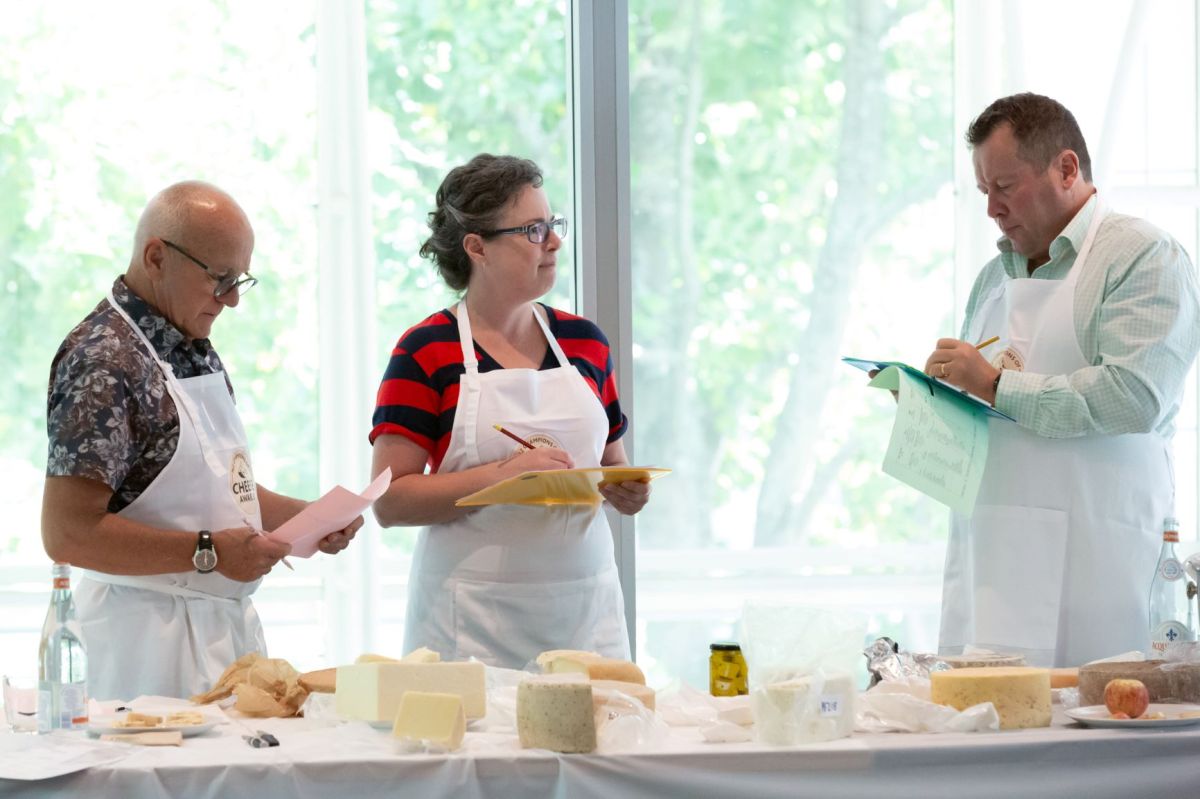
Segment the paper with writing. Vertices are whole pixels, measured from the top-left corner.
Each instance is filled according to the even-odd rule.
[[[892,365],[871,379],[870,386],[898,392],[897,410],[891,438],[883,464],[883,471],[964,515],[969,515],[974,507],[986,461],[988,446],[988,419],[984,413],[941,392],[931,392],[927,384]]]
[[[341,486],[336,486],[319,499],[311,503],[295,516],[267,535],[271,540],[292,544],[292,555],[306,559],[315,554],[320,540],[331,533],[342,530],[361,514],[376,500],[385,493],[392,480],[390,467],[386,469],[365,489],[358,495]]]

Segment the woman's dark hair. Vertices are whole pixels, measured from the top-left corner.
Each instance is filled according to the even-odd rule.
[[[970,125],[966,135],[967,143],[972,147],[980,146],[999,126],[1010,125],[1018,147],[1018,153],[1021,158],[1039,170],[1045,170],[1059,153],[1068,149],[1076,153],[1084,180],[1090,183],[1092,179],[1091,161],[1081,130],[1073,115],[1060,103],[1048,97],[1031,93],[1021,93],[995,100]]]
[[[419,250],[420,256],[434,260],[441,276],[452,289],[460,291],[467,287],[471,272],[471,262],[463,246],[463,239],[469,233],[481,233],[495,229],[505,207],[527,186],[540,187],[543,181],[541,170],[533,161],[512,156],[495,156],[487,153],[477,155],[467,163],[454,168],[445,177],[436,193],[436,209],[428,214],[428,224],[432,233]]]

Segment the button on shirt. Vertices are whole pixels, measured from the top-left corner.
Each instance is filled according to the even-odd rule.
[[[1074,326],[1082,353],[1092,365],[1062,376],[1004,370],[994,405],[1037,434],[1052,438],[1154,432],[1169,438],[1173,433],[1185,380],[1200,348],[1200,293],[1192,264],[1181,245],[1161,230],[1138,218],[1110,213],[1100,224],[1090,254],[1074,290]],[[1025,257],[1015,252],[1006,236],[996,243],[1001,253],[984,267],[971,291],[962,336],[966,336],[980,302],[1008,279],[1062,280],[1073,266],[1098,201],[1094,194],[1049,247],[1050,260],[1029,274]]]
[[[107,510],[114,513],[130,504],[151,484],[175,454],[179,433],[179,417],[162,372],[137,335],[105,299],[69,333],[56,354],[50,369],[47,421],[49,447],[46,475],[87,477],[104,483],[114,491]],[[207,338],[191,340],[118,278],[113,285],[113,298],[145,334],[158,356],[182,379],[224,370],[220,359]]]

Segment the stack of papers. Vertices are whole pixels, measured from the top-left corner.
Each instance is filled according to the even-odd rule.
[[[589,468],[526,472],[459,499],[455,504],[460,507],[507,504],[526,505],[597,505],[604,499],[598,490],[599,485],[631,481],[652,480],[669,473],[670,469],[647,467],[597,467]]]

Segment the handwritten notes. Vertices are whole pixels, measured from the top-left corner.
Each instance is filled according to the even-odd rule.
[[[888,449],[883,462],[883,471],[962,514],[970,514],[974,507],[986,460],[988,447],[988,423],[986,415],[956,399],[931,389],[929,385],[893,366],[882,371],[871,381],[870,386],[898,392],[897,412]]]

